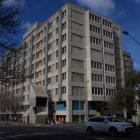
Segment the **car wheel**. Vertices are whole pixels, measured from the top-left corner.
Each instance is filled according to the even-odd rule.
[[[109,131],[109,135],[115,137],[117,134],[117,130],[114,128],[110,128]]]
[[[127,136],[131,136],[133,132],[133,129],[129,128],[130,129],[126,129],[126,131],[125,135]]]
[[[89,127],[87,128],[87,132],[90,136],[91,135],[94,133],[93,128]]]

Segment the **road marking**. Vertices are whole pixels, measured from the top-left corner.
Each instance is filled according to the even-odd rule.
[[[98,140],[105,140],[105,138],[95,138]]]

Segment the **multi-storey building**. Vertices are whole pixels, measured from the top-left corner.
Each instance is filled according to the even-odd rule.
[[[108,102],[110,98],[115,94],[116,88],[124,85],[124,80],[123,75],[124,71],[123,66],[123,57],[121,45],[121,30],[120,26],[109,19],[91,11],[74,4],[68,3],[62,7],[45,22],[42,24],[36,24],[24,34],[23,41],[26,45],[24,52],[24,59],[19,57],[19,65],[24,64],[24,73],[28,75],[32,75],[32,77],[28,79],[23,83],[15,87],[17,92],[23,93],[24,116],[30,121],[35,122],[36,116],[40,113],[47,115],[49,112],[48,101],[52,101],[55,109],[54,114],[56,121],[64,121],[68,122],[77,121],[82,121],[86,120],[88,116],[96,114],[96,110],[100,110],[104,112],[104,103]],[[49,95],[49,100],[45,100],[42,106],[44,109],[35,114],[38,107],[37,102],[37,96],[40,99],[47,98]],[[34,117],[33,121],[29,119]]]
[[[126,73],[129,72],[133,72],[134,70],[133,63],[132,59],[131,54],[125,51],[123,51],[123,56],[124,66],[124,70]]]

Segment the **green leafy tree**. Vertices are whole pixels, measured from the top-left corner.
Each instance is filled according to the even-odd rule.
[[[140,89],[136,89],[136,87],[140,82],[140,72],[130,72],[125,74],[125,87],[120,89],[117,89],[117,91],[116,95],[112,97],[109,103],[109,107],[112,112],[112,113],[121,112],[122,112],[123,109],[126,108],[127,112],[130,112],[134,114],[135,110],[135,107],[137,104],[140,105]],[[137,99],[136,97],[137,95]]]

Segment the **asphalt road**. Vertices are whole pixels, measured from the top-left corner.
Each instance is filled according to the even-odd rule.
[[[140,140],[140,129],[137,129],[135,130],[133,135],[129,137],[123,136],[111,137],[107,135],[103,134],[90,135],[86,134],[86,133],[83,127],[79,126],[67,125],[68,126],[63,125],[49,126],[30,126],[16,125],[4,123],[0,123],[0,140],[29,140],[33,139],[34,140]]]

